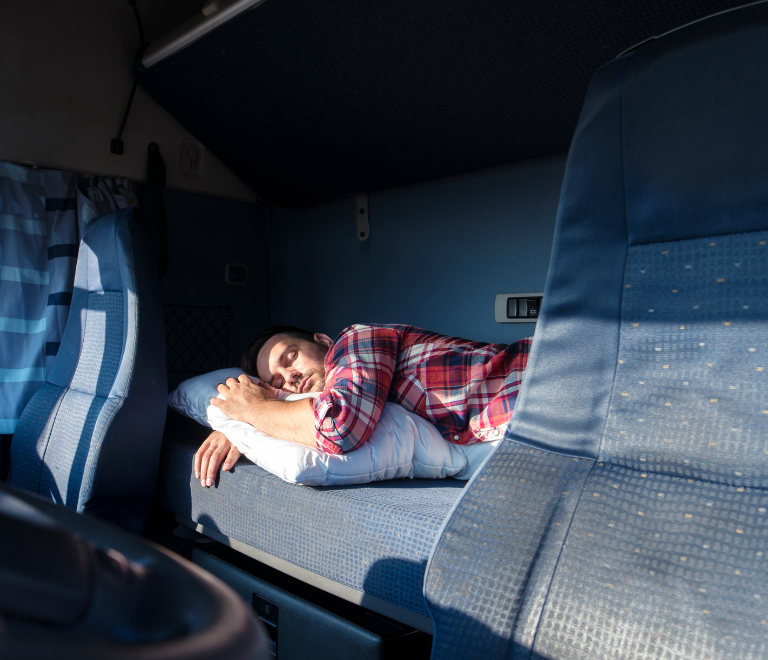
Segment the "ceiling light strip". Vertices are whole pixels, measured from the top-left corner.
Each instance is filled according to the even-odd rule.
[[[142,65],[148,68],[177,52],[199,39],[212,30],[245,11],[261,4],[265,0],[222,0],[216,9],[214,3],[209,15],[205,15],[202,11],[159,39],[151,43],[146,49],[142,57]],[[207,7],[213,3],[205,3]]]

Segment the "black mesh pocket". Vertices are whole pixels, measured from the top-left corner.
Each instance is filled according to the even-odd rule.
[[[230,323],[232,316],[231,306],[214,307],[192,306],[163,303],[168,373],[200,374],[227,367],[229,356]]]

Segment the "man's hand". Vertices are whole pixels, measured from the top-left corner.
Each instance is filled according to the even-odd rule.
[[[209,404],[221,410],[232,419],[247,423],[267,435],[311,447],[316,447],[316,440],[313,403],[310,398],[291,402],[276,399],[277,390],[262,382],[255,384],[244,374],[237,379],[231,378],[216,388],[225,399],[212,398]]]
[[[195,455],[194,468],[195,478],[199,478],[203,487],[213,485],[219,466],[224,458],[223,470],[228,472],[235,464],[242,453],[228,440],[224,434],[215,430],[203,443]]]
[[[263,382],[255,384],[243,373],[238,379],[228,378],[225,383],[218,385],[217,390],[224,396],[224,400],[217,398],[211,398],[210,404],[220,409],[230,418],[254,425],[254,421],[258,416],[259,406],[269,401],[274,401],[276,397],[275,390]]]

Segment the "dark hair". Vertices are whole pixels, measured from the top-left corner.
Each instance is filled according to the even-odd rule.
[[[293,326],[273,326],[256,335],[256,337],[246,349],[242,355],[240,366],[247,374],[258,377],[257,361],[259,352],[264,345],[275,335],[282,334],[292,337],[303,339],[314,343],[314,334],[304,329]]]

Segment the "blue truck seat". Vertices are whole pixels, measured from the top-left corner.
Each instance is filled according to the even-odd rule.
[[[13,437],[11,447],[12,468],[11,483],[81,512],[90,513],[140,534],[154,493],[166,406],[165,345],[155,251],[148,219],[139,208],[130,208],[111,212],[89,223],[79,249],[72,302],[61,345],[47,380],[26,406]]]
[[[514,418],[500,448],[466,488],[437,543],[428,567],[425,590],[435,627],[433,658],[734,658],[766,658],[768,650],[768,224],[768,4],[761,3],[717,15],[655,39],[603,66],[592,80],[568,158],[543,309]]]

